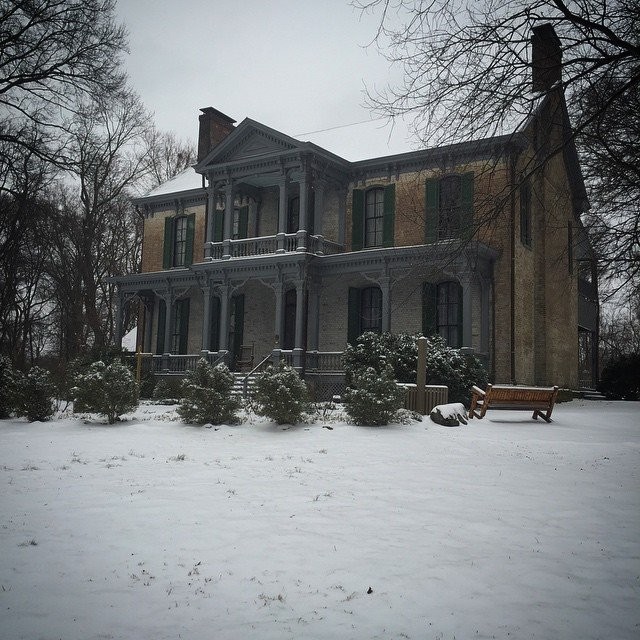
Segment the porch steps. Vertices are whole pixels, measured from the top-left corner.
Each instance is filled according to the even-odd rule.
[[[250,375],[247,380],[247,391],[245,396],[244,381],[246,374],[244,373],[234,373],[234,384],[232,388],[231,394],[240,397],[249,397],[253,395],[255,390],[256,374]]]
[[[599,401],[606,400],[606,397],[601,393],[593,389],[582,388],[575,392],[575,396],[585,400],[595,401]]]

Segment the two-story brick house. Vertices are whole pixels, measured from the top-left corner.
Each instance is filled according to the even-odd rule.
[[[256,363],[269,354],[285,357],[312,379],[328,379],[339,370],[339,356],[347,343],[365,330],[442,334],[452,346],[472,348],[486,363],[493,381],[572,386],[591,383],[593,350],[597,335],[597,300],[588,245],[579,217],[587,204],[562,92],[548,91],[525,128],[511,135],[350,163],[311,142],[302,142],[248,118],[238,124],[212,107],[201,110],[198,164],[135,202],[144,217],[143,272],[118,279],[120,302],[143,301],[137,341],[145,352],[156,353],[156,371],[182,371],[202,355],[237,366],[239,361]]]

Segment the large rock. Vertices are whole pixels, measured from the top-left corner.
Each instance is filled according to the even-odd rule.
[[[430,414],[430,417],[432,421],[443,426],[459,426],[461,423],[467,425],[466,410],[462,403],[450,403],[448,404],[438,405],[433,408]]]

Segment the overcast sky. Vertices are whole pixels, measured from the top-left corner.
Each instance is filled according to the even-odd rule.
[[[409,151],[414,147],[405,127],[401,124],[392,129],[383,119],[321,133],[309,133],[377,118],[364,104],[364,87],[383,87],[396,72],[373,47],[366,46],[375,35],[377,16],[362,15],[348,4],[348,0],[118,0],[118,14],[129,30],[131,55],[125,60],[131,82],[155,116],[156,125],[162,130],[173,131],[180,137],[196,140],[199,109],[211,105],[239,122],[248,117],[297,138],[314,142],[350,160],[362,159]]]

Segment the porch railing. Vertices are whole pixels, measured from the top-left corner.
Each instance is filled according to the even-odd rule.
[[[342,359],[343,352],[329,352],[307,351],[306,356],[306,370],[314,372],[343,372]]]
[[[234,258],[274,254],[279,251],[290,252],[297,252],[301,240],[300,233],[282,234],[241,239],[230,240],[223,242],[207,242],[208,254],[212,260],[220,260],[227,255]],[[344,246],[335,242],[326,239],[322,236],[310,235],[307,239],[306,251],[320,255],[330,255],[344,252]]]

